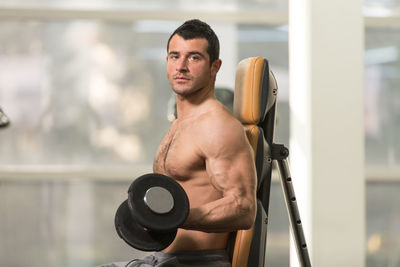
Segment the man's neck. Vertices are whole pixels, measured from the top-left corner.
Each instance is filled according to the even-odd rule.
[[[201,90],[191,95],[186,96],[178,95],[176,99],[177,109],[177,115],[178,119],[182,120],[188,118],[199,115],[207,111],[207,103],[211,100],[216,99],[214,93],[214,88],[210,88],[206,90]]]

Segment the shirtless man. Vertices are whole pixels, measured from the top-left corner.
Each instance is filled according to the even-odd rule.
[[[175,252],[191,250],[214,250],[226,248],[229,232],[250,228],[254,222],[256,211],[256,174],[252,151],[245,134],[242,124],[232,116],[230,112],[215,98],[214,91],[215,79],[222,63],[219,57],[219,46],[217,37],[209,26],[199,21],[195,20],[186,22],[171,35],[168,45],[167,66],[167,76],[173,90],[176,94],[177,118],[162,141],[154,161],[154,172],[164,174],[177,180],[185,190],[188,196],[191,207],[188,218],[178,233],[173,243],[164,252]]]
[[[156,154],[153,168],[155,173],[160,173],[175,179],[185,190],[189,198],[190,208],[189,215],[183,226],[179,228],[175,240],[162,253],[158,252],[142,260],[134,260],[126,266],[192,266],[230,266],[226,251],[229,233],[241,229],[249,229],[254,223],[256,212],[256,172],[252,149],[246,137],[242,124],[215,98],[214,91],[215,79],[222,63],[219,57],[219,42],[217,37],[208,25],[198,20],[185,21],[171,36],[167,48],[167,75],[173,90],[176,94],[177,118],[172,124],[168,132],[163,139]]]

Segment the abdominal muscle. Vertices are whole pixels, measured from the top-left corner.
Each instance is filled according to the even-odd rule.
[[[182,251],[205,250],[210,250],[225,249],[227,246],[227,241],[230,233],[210,233],[199,231],[179,228],[176,237],[171,245],[164,250],[164,252],[177,252]],[[177,182],[181,184],[187,194],[189,199],[190,207],[197,207],[217,199],[221,197],[221,194],[210,184],[209,179],[205,171],[203,171],[194,175],[189,179],[184,181],[177,179]]]
[[[228,237],[229,233],[207,233],[198,231],[179,229],[176,237],[172,244],[162,252],[179,252],[183,251],[204,250],[212,250],[225,249],[227,244]]]

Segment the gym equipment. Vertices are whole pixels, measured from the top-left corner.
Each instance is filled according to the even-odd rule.
[[[234,97],[234,114],[244,126],[249,141],[253,148],[256,162],[258,184],[257,189],[257,215],[253,227],[248,230],[238,230],[232,238],[230,244],[232,252],[232,267],[264,267],[267,237],[268,215],[272,173],[273,170],[279,172],[282,189],[284,197],[297,252],[299,262],[301,267],[311,267],[310,261],[299,212],[290,174],[287,159],[290,151],[283,145],[273,143],[276,119],[278,85],[267,60],[261,57],[253,57],[242,60],[237,66]]]
[[[177,228],[183,224],[189,213],[189,200],[183,188],[174,180],[166,175],[151,173],[139,177],[132,182],[128,191],[128,199],[123,202],[117,210],[115,217],[115,225],[117,233],[126,243],[135,248],[144,251],[159,251],[164,249],[172,243],[177,233]]]
[[[1,107],[0,108],[0,128],[8,126],[10,123],[9,119],[3,111]]]

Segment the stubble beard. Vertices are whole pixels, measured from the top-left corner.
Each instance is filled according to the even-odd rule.
[[[191,79],[185,83],[182,83],[176,82],[173,80],[171,84],[172,89],[177,95],[185,97],[196,94],[197,92],[201,91],[204,87],[204,86],[199,84],[193,83],[195,84],[191,83],[194,81]]]
[[[197,88],[197,89],[192,87],[188,87],[184,88],[180,87],[172,87],[173,91],[178,95],[184,97],[190,96],[195,94],[201,90],[204,88]]]
[[[188,84],[175,82],[174,80],[170,81],[171,86],[173,91],[178,95],[184,97],[195,95],[206,89],[209,85],[209,83],[201,83],[195,82],[194,78],[190,78],[190,80],[186,83]]]

